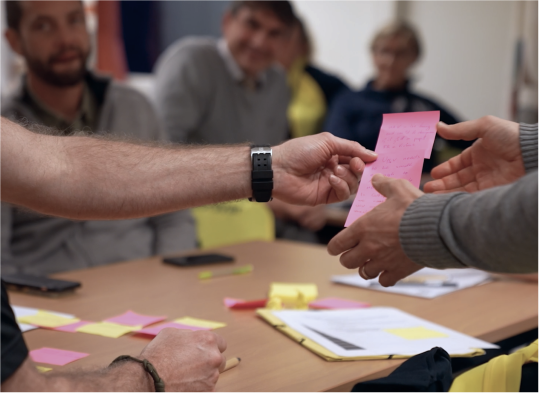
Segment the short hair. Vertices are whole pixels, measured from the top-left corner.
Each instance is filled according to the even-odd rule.
[[[11,28],[18,31],[23,14],[22,1],[18,0],[5,0],[5,8],[7,24],[8,28]]]
[[[292,5],[289,1],[258,1],[254,0],[248,1],[237,0],[231,2],[229,10],[232,15],[236,15],[239,10],[243,8],[264,9],[272,12],[284,24],[289,27],[293,26],[296,20],[296,17]]]
[[[402,21],[393,21],[385,26],[376,33],[371,42],[371,51],[374,51],[375,47],[379,40],[386,38],[398,36],[405,38],[411,46],[417,58],[419,58],[422,52],[420,41],[417,32],[411,25],[406,22]]]

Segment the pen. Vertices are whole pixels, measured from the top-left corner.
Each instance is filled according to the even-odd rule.
[[[415,287],[413,286],[422,287],[457,287],[458,285],[457,283],[451,282],[398,282],[393,286],[410,286]],[[372,282],[368,284],[370,285],[368,286],[380,286],[382,285],[377,282]]]
[[[200,272],[198,276],[199,279],[206,279],[224,276],[245,274],[253,271],[253,265],[247,265],[241,266],[236,268],[224,270],[216,271],[218,272],[206,271]]]
[[[232,368],[236,367],[241,361],[241,358],[237,357],[233,357],[235,358],[231,358],[226,361],[225,367],[221,373],[222,373],[231,369]]]

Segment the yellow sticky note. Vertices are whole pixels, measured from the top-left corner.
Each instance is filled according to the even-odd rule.
[[[188,317],[184,317],[175,320],[173,321],[185,325],[213,329],[221,328],[227,325],[224,323],[217,322],[206,320]]]
[[[36,366],[39,372],[40,372],[44,373],[52,370],[52,368],[45,367],[41,366]]]
[[[122,325],[108,322],[99,322],[82,326],[75,331],[80,332],[97,335],[114,338],[120,337],[128,333],[133,331],[142,329],[142,326],[134,326],[136,327]]]
[[[286,304],[292,304],[296,305],[296,303],[307,304],[317,298],[318,292],[316,284],[304,283],[272,283],[270,287],[269,298],[279,298]]]
[[[448,335],[444,333],[418,326],[418,327],[386,329],[383,330],[387,332],[408,340],[416,340],[433,338],[437,338],[448,337]]]
[[[75,323],[81,321],[76,318],[68,318],[56,315],[42,310],[38,310],[37,314],[28,316],[21,317],[17,319],[18,322],[38,326],[48,328],[53,328]]]

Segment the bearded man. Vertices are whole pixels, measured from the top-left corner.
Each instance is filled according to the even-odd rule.
[[[31,128],[39,128],[34,125],[44,126],[58,135],[71,135],[76,129],[92,134],[110,134],[142,140],[165,140],[166,136],[151,105],[146,98],[136,91],[89,71],[86,64],[91,49],[90,38],[86,26],[83,3],[79,1],[5,1],[8,30],[5,35],[12,49],[26,60],[27,69],[19,90],[2,101],[2,115]],[[105,264],[113,262],[146,257],[157,254],[168,254],[196,247],[194,223],[189,211],[181,211],[150,218],[120,221],[76,221],[46,217],[15,209],[8,205],[2,205],[2,272],[44,274]]]

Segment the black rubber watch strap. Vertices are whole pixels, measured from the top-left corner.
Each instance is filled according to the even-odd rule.
[[[252,168],[252,178],[251,180],[253,196],[248,200],[259,202],[268,202],[272,200],[273,181],[272,160],[271,148],[268,144],[261,146],[251,146]],[[257,150],[261,150],[258,154]]]

